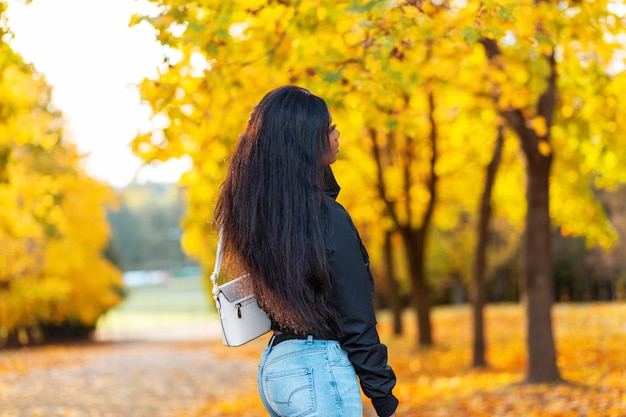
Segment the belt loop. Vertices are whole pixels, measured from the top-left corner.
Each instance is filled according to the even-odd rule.
[[[307,345],[312,345],[313,341],[313,336],[311,335],[307,335]]]

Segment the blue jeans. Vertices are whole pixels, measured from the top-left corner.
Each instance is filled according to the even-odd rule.
[[[342,349],[337,341],[315,340],[310,336],[305,340],[286,340],[272,347],[271,343],[266,347],[260,360],[258,371],[258,387],[262,402],[271,417],[362,417],[362,406],[360,390],[354,368],[349,360],[346,352]]]

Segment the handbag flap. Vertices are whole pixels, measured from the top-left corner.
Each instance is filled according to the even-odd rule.
[[[224,297],[230,302],[234,302],[242,299],[249,298],[254,296],[253,285],[250,275],[247,274],[236,279],[224,284],[219,287],[220,291],[224,294]]]

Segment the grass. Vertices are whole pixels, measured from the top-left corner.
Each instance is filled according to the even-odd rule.
[[[215,321],[215,311],[207,292],[200,278],[178,278],[169,280],[161,284],[149,285],[131,288],[127,297],[123,303],[103,316],[99,321],[97,326],[98,332],[110,335],[119,335],[142,331],[178,327],[200,326]]]

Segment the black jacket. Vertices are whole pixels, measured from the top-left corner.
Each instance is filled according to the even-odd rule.
[[[349,214],[336,200],[340,189],[329,167],[325,174],[325,186],[326,206],[324,222],[328,229],[326,249],[331,271],[332,295],[342,335],[314,335],[322,339],[339,340],[342,348],[346,350],[359,378],[362,390],[371,400],[379,417],[388,417],[393,414],[399,402],[392,394],[392,390],[396,383],[395,374],[387,362],[387,347],[380,342],[376,327],[376,318],[373,304],[374,282],[369,266],[369,257]],[[282,328],[276,322],[272,322],[272,329],[286,333],[290,332]]]
[[[376,327],[376,318],[372,300],[374,288],[374,282],[369,266],[369,257],[349,214],[335,199],[340,190],[330,170],[326,183],[326,193],[329,197],[327,204],[326,220],[331,234],[327,242],[327,251],[331,268],[332,290],[334,300],[343,334],[340,338],[341,347],[346,350],[359,378],[363,391],[370,399],[379,416],[388,417],[396,410],[399,401],[391,394],[396,382],[395,374],[387,362],[387,347],[380,342]]]

